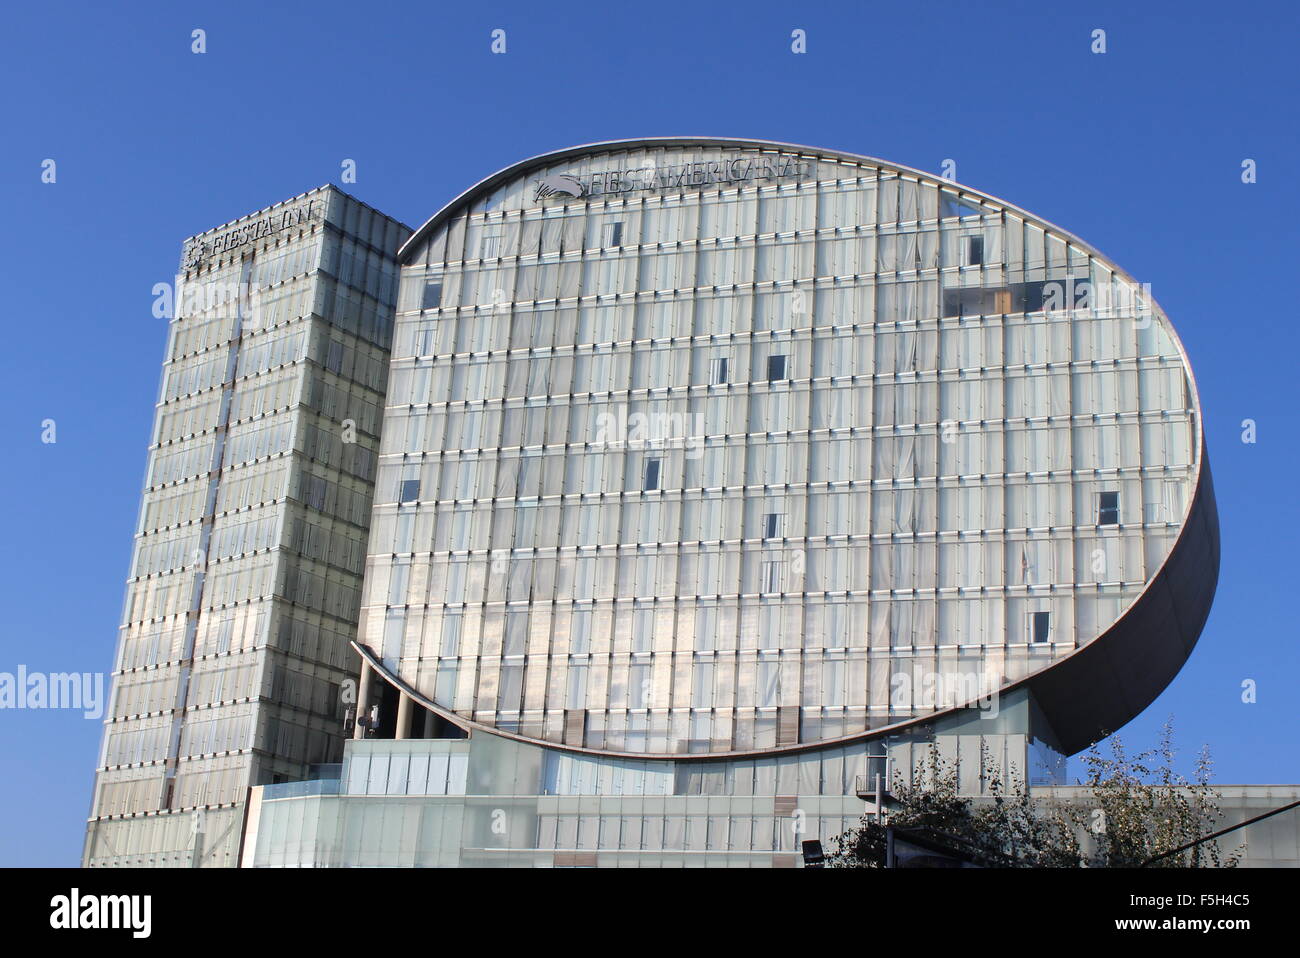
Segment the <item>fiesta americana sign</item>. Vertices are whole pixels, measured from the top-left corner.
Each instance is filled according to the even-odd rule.
[[[635,168],[590,173],[579,175],[563,173],[549,175],[537,181],[535,200],[541,200],[560,195],[582,198],[639,191],[704,188],[716,185],[743,185],[757,181],[798,180],[811,174],[811,161],[798,156],[780,154],[768,155],[741,154],[716,160],[691,162],[661,166],[653,164]]]

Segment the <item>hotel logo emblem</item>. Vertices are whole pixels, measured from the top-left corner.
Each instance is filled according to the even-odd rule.
[[[563,194],[581,198],[587,191],[584,185],[575,176],[568,174],[554,174],[538,181],[535,201],[554,195]]]

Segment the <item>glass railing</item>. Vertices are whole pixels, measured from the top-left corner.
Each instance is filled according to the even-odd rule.
[[[341,793],[341,782],[338,777],[263,785],[263,800],[271,800],[289,798],[298,798],[322,795],[336,795]]]

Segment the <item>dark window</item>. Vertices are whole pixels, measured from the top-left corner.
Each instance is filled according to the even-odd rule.
[[[621,246],[623,235],[623,223],[620,221],[606,224],[606,241],[604,245],[608,247],[614,247]]]
[[[710,383],[715,385],[720,384],[724,384],[728,382],[728,358],[716,358],[711,361]]]
[[[441,302],[443,290],[443,286],[442,282],[426,282],[424,289],[422,301],[422,309],[434,309],[441,307]]]
[[[1034,644],[1039,644],[1048,642],[1050,634],[1050,612],[1034,612],[1032,615],[1032,640]]]
[[[661,460],[657,458],[652,458],[645,461],[643,490],[648,491],[654,491],[659,489]]]
[[[780,533],[781,517],[781,513],[767,513],[764,518],[764,528],[763,537],[766,539],[773,539],[779,537]]]
[[[399,498],[399,503],[404,503],[418,501],[419,497],[420,483],[418,479],[402,479]]]
[[[1120,521],[1118,492],[1099,492],[1098,519],[1098,525],[1118,525]]]
[[[777,381],[786,379],[786,356],[783,354],[768,356],[767,371],[767,377],[768,381]]]
[[[980,265],[983,263],[984,251],[984,240],[983,236],[970,236],[968,239],[968,265]]]

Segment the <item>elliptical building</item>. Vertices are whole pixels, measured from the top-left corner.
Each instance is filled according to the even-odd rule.
[[[1060,783],[1062,759],[1126,723],[1157,696],[1189,656],[1208,614],[1218,573],[1218,524],[1195,384],[1177,335],[1147,290],[1081,240],[1003,201],[918,171],[834,151],[746,140],[665,138],[588,145],[525,160],[482,180],[406,237],[394,223],[384,235],[401,268],[365,566],[354,633],[329,632],[330,681],[339,683],[349,640],[360,681],[339,684],[354,734],[339,765],[310,773],[296,764],[283,785],[248,775],[240,856],[244,865],[794,865],[799,842],[850,828],[917,747],[938,743],[977,794],[982,750],[1037,785]],[[263,709],[278,709],[280,692],[263,686]]]

